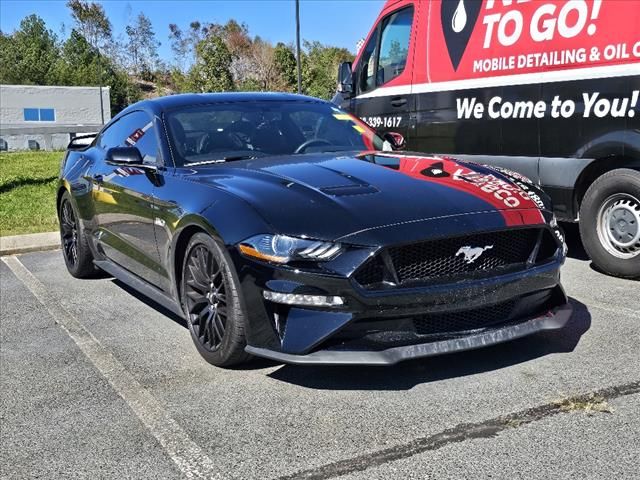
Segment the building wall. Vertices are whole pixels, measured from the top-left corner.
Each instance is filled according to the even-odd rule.
[[[29,149],[29,140],[35,140],[39,149],[64,149],[72,137],[78,134],[98,131],[111,117],[110,106],[110,87],[102,87],[103,117],[101,120],[100,87],[49,86],[0,85],[0,149],[13,150]],[[55,121],[25,121],[25,109],[55,109]]]
[[[81,131],[54,133],[45,133],[32,132],[21,134],[0,134],[0,142],[6,142],[4,146],[0,144],[0,150],[15,151],[28,150],[32,149],[29,141],[35,141],[37,145],[35,150],[65,150],[72,139],[76,136],[84,135],[92,133],[97,133],[99,129],[92,127]],[[75,127],[74,130],[80,130]]]

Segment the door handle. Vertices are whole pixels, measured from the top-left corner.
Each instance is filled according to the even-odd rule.
[[[395,98],[390,101],[392,102],[390,102],[393,107],[400,107],[406,105],[408,99],[400,97],[399,98]]]

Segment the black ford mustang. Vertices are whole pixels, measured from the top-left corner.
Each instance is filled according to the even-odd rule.
[[[136,103],[119,114],[86,146],[80,137],[71,143],[62,165],[57,201],[64,258],[71,275],[84,278],[101,268],[186,319],[197,349],[208,362],[222,366],[237,364],[255,355],[292,363],[339,363],[390,364],[406,359],[480,347],[563,326],[571,313],[560,282],[559,269],[564,260],[564,242],[544,194],[518,174],[445,158],[395,152],[398,136],[381,139],[363,123],[326,102],[307,97],[283,94],[209,94],[174,96]]]

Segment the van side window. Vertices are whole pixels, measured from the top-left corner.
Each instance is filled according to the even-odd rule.
[[[383,23],[382,28],[379,59],[377,63],[376,85],[379,86],[390,81],[400,75],[404,70],[407,61],[411,28],[413,17],[413,7],[409,7],[398,11],[386,18]]]
[[[378,41],[378,29],[376,28],[364,49],[359,63],[360,67],[358,70],[358,76],[357,80],[359,92],[366,92],[375,88],[375,63]]]

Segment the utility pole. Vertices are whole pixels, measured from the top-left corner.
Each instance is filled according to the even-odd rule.
[[[297,78],[298,94],[302,94],[302,88],[301,65],[301,58],[300,35],[300,28],[299,5],[299,0],[295,0],[296,10],[296,44],[297,74]]]
[[[100,74],[99,79],[99,92],[100,100],[101,120],[101,124],[103,125],[105,124],[104,117],[104,107],[103,96],[102,92],[103,92],[102,80],[102,76]]]
[[[97,56],[97,68],[99,88],[100,107],[101,117],[101,124],[105,125],[104,116],[103,87],[102,71],[101,58],[101,54],[99,48],[96,46],[94,46]]]

